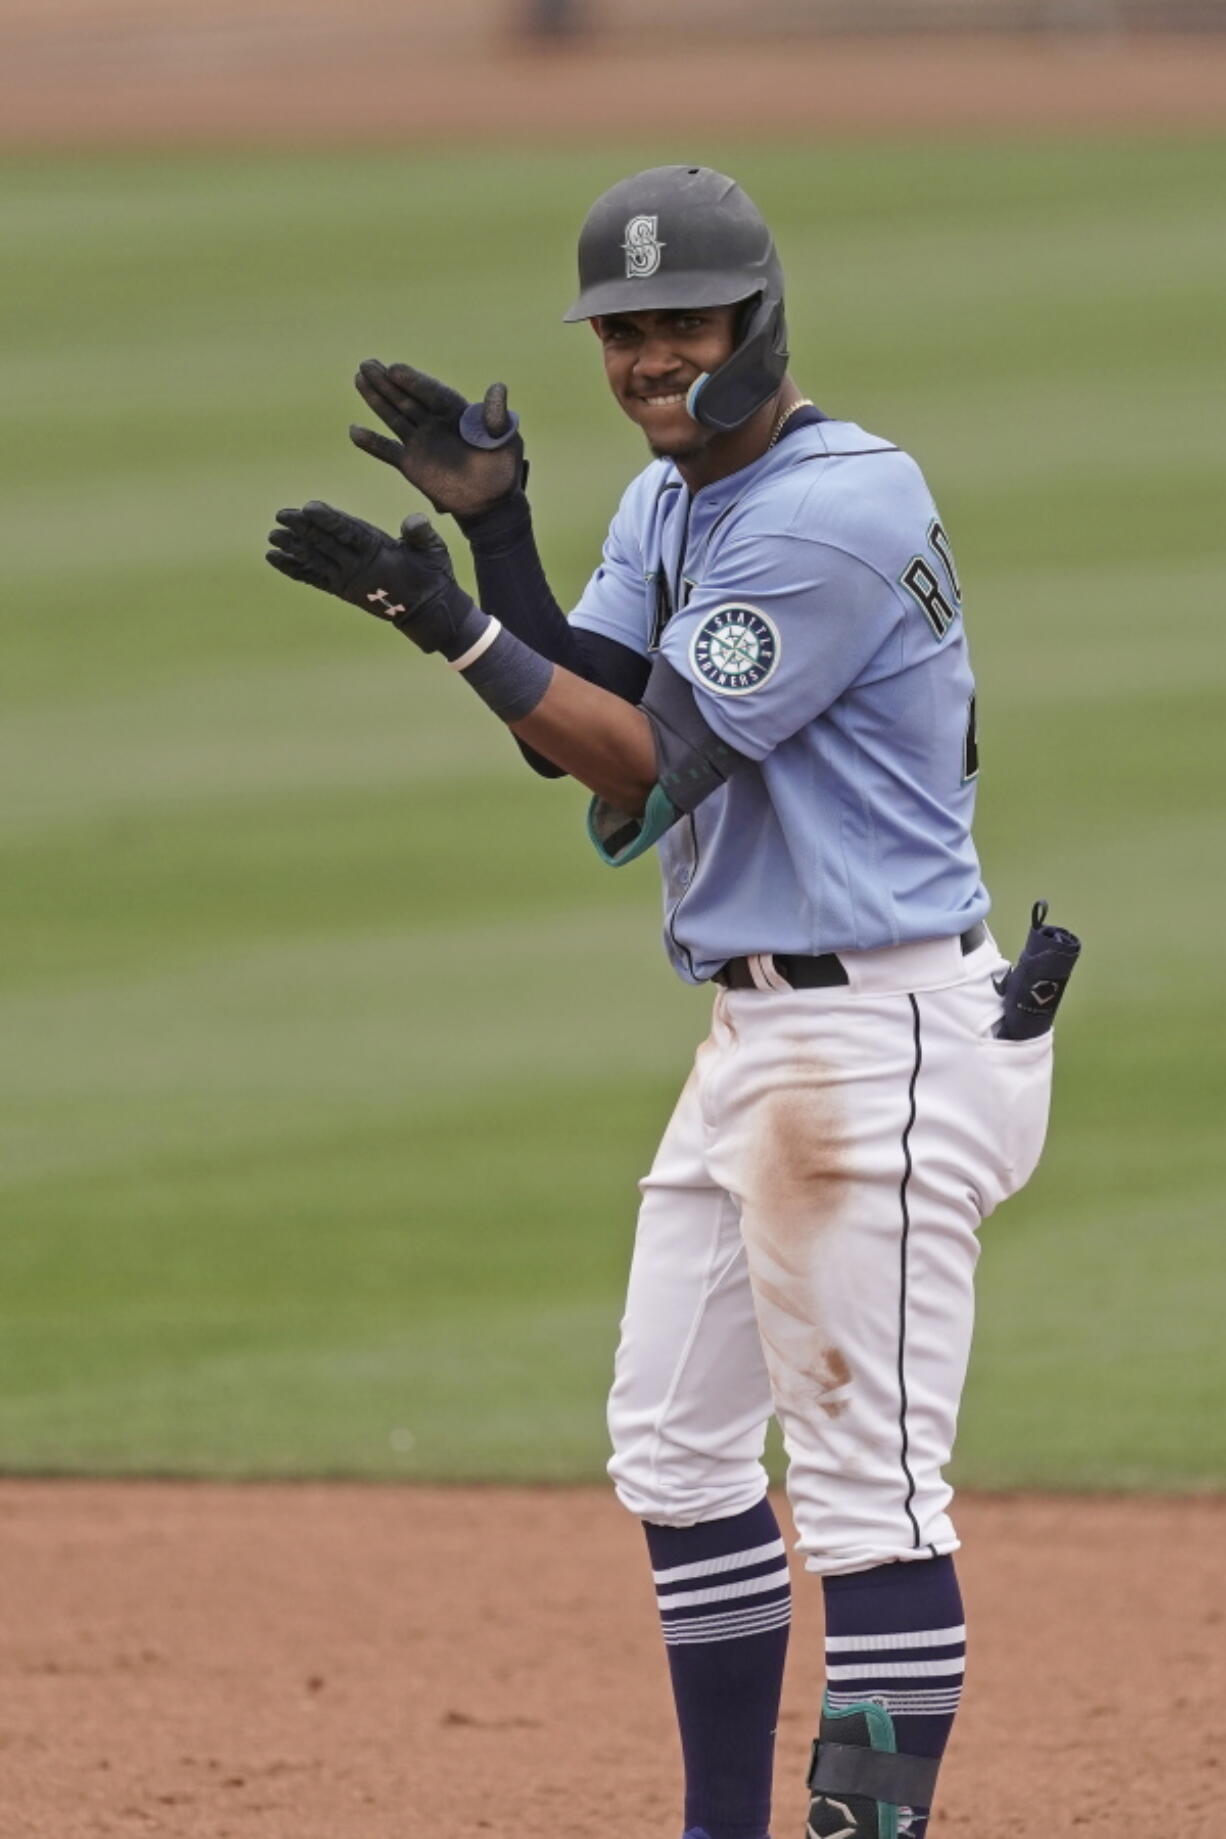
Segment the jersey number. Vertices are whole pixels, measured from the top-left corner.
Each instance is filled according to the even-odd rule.
[[[948,537],[939,522],[934,519],[929,528],[928,535],[929,547],[941,569],[941,574],[925,556],[915,556],[903,573],[902,582],[915,599],[938,640],[942,639],[957,616],[961,606],[961,590]]]

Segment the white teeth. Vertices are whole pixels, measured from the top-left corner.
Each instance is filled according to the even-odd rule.
[[[655,396],[649,396],[643,399],[651,406],[665,406],[684,402],[686,398],[684,393]]]

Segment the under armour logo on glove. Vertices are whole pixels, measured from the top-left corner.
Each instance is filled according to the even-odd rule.
[[[322,501],[310,501],[302,507],[279,510],[266,559],[281,574],[331,594],[388,623],[426,651],[441,651],[449,660],[463,656],[490,622],[455,580],[446,545],[424,516],[414,513],[403,520],[399,539]]]
[[[382,602],[382,610],[388,617],[392,619],[406,611],[406,607],[401,604],[392,605],[389,601],[387,590],[381,588],[375,592],[366,594],[367,602],[376,603]]]

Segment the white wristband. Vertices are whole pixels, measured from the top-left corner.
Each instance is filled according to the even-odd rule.
[[[461,672],[467,669],[479,659],[493,644],[503,629],[500,621],[495,616],[490,616],[488,625],[474,644],[456,660],[449,660],[451,668]]]

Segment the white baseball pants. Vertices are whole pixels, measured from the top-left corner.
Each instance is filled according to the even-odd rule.
[[[758,1502],[767,1487],[762,1460],[768,1418],[778,1416],[788,1458],[788,1493],[807,1568],[832,1575],[957,1549],[943,1472],[952,1450],[971,1337],[978,1222],[1028,1180],[1046,1135],[1053,1036],[1018,1043],[994,1037],[1002,1006],[991,979],[1006,966],[991,938],[964,958],[958,939],[841,955],[851,981],[846,988],[719,991],[712,1023],[642,1190],[643,1197],[608,1418],[614,1451],[609,1467],[620,1501],[639,1518],[676,1527],[739,1514]]]

